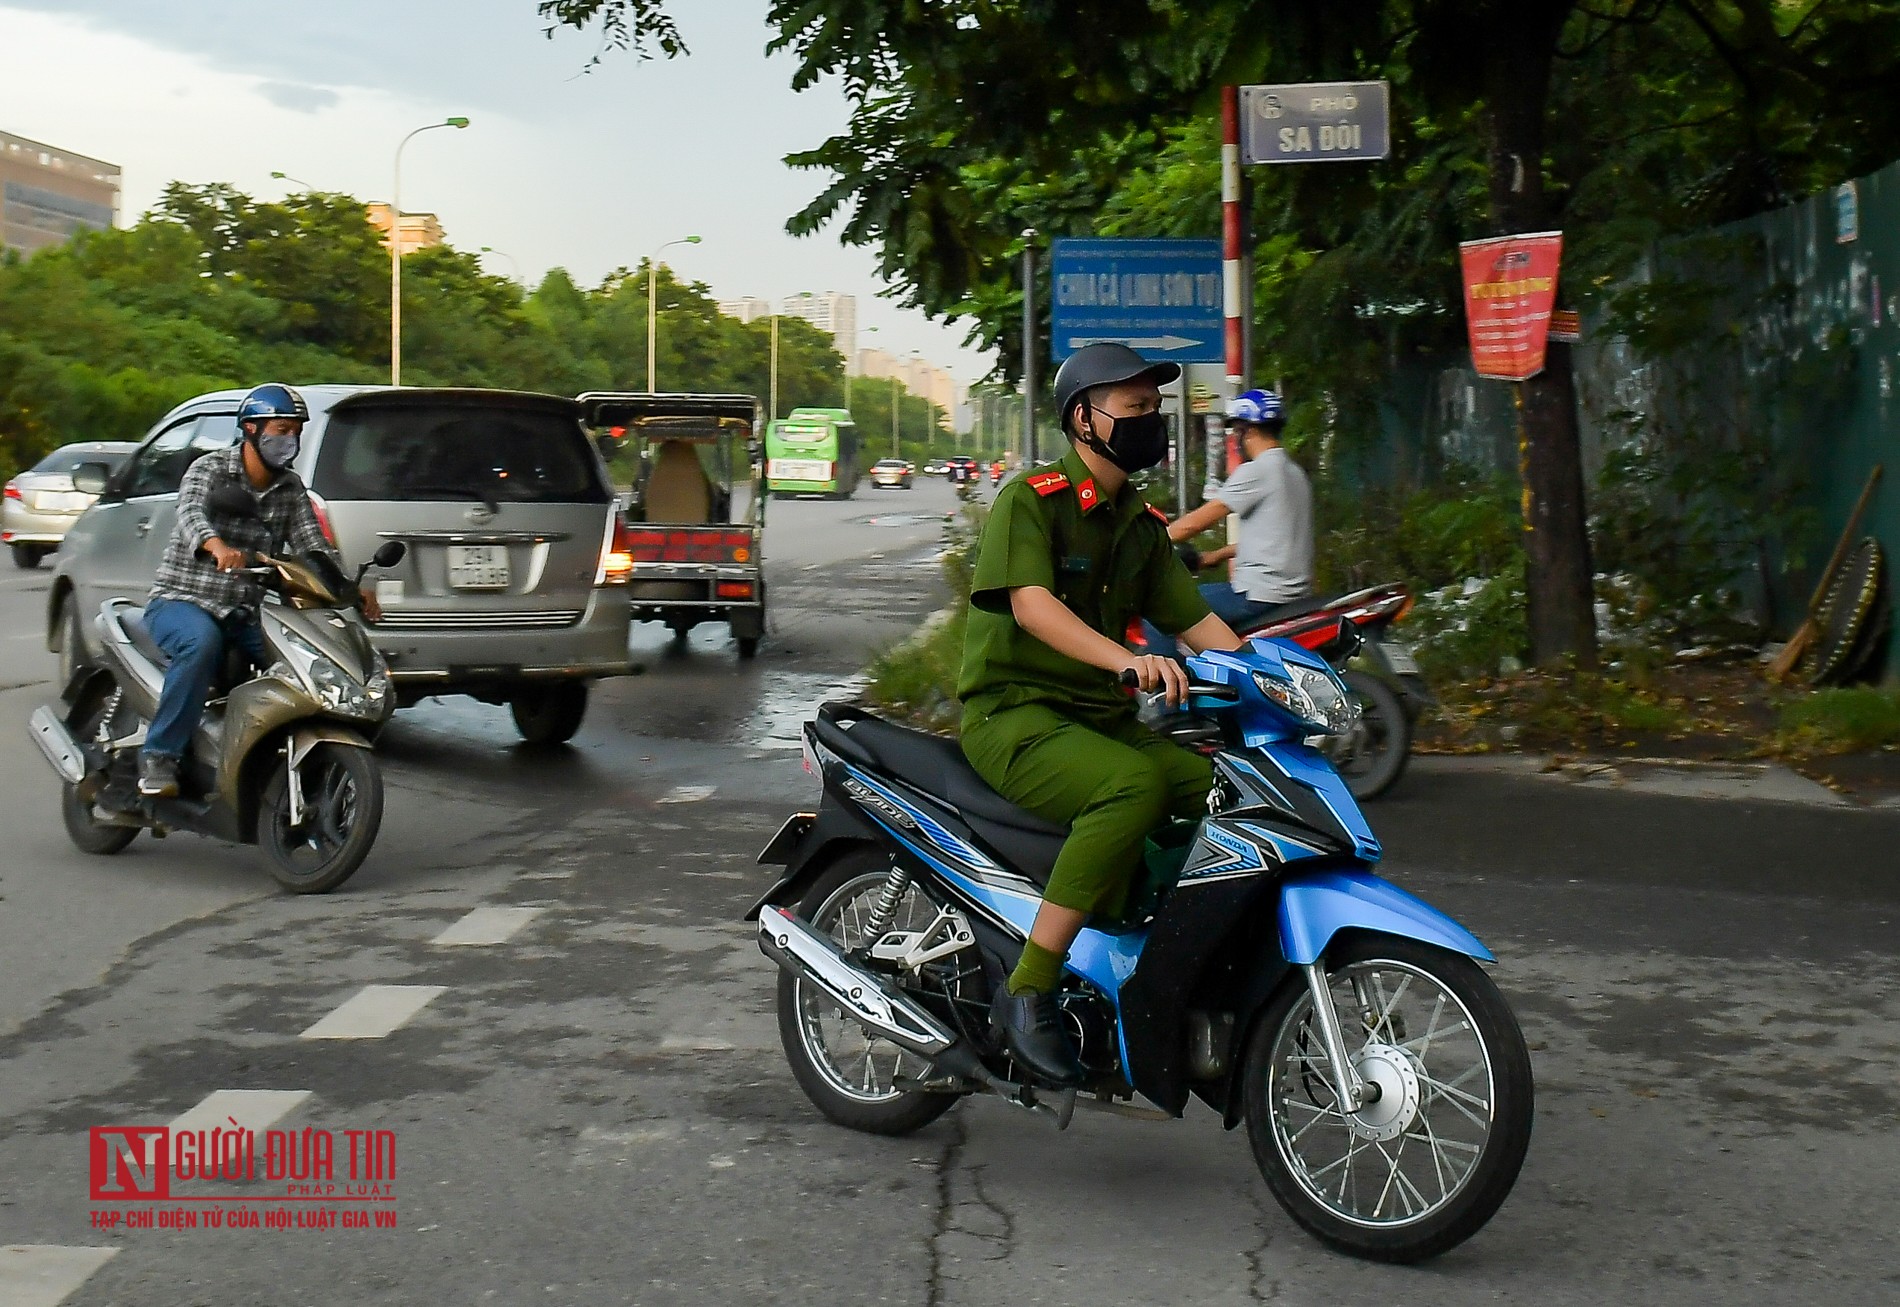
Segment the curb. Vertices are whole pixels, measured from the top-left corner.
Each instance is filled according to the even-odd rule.
[[[1714,762],[1661,758],[1583,757],[1529,754],[1419,754],[1412,761],[1431,770],[1509,774],[1596,788],[1692,799],[1778,803],[1843,810],[1900,812],[1900,796],[1887,795],[1863,800],[1843,795],[1776,762]]]

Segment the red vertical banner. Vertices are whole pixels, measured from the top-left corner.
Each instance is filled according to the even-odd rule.
[[[1460,246],[1468,331],[1474,367],[1480,376],[1516,381],[1526,380],[1544,370],[1549,324],[1556,294],[1562,246],[1562,232],[1545,232],[1465,242]]]

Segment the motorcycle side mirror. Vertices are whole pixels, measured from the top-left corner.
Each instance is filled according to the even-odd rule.
[[[385,569],[395,566],[407,555],[407,544],[399,540],[391,540],[381,545],[370,558],[360,566],[356,575],[356,583],[360,586],[366,574],[372,567]]]
[[[76,491],[96,497],[104,493],[110,478],[110,472],[105,464],[97,462],[87,462],[78,465],[73,471],[71,478]]]
[[[1325,643],[1313,650],[1330,663],[1339,663],[1348,660],[1357,654],[1364,644],[1364,640],[1358,628],[1349,619],[1341,617],[1335,632]]]
[[[230,483],[217,486],[207,497],[206,505],[209,510],[225,516],[249,519],[259,518],[260,512],[255,497],[241,487]]]

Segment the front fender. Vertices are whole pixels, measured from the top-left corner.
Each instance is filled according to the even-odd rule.
[[[1482,942],[1452,918],[1370,872],[1354,869],[1333,869],[1289,877],[1282,885],[1279,912],[1281,947],[1286,960],[1299,966],[1316,962],[1337,932],[1347,929],[1359,929],[1413,939],[1457,952],[1487,963],[1496,960]]]

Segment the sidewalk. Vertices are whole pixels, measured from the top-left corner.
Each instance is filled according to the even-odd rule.
[[[1494,754],[1419,754],[1410,766],[1442,771],[1499,773],[1538,777],[1555,782],[1674,797],[1792,804],[1825,808],[1900,811],[1900,795],[1877,792],[1862,796],[1840,793],[1775,762],[1711,762],[1663,758],[1575,757],[1560,754],[1502,753]]]

